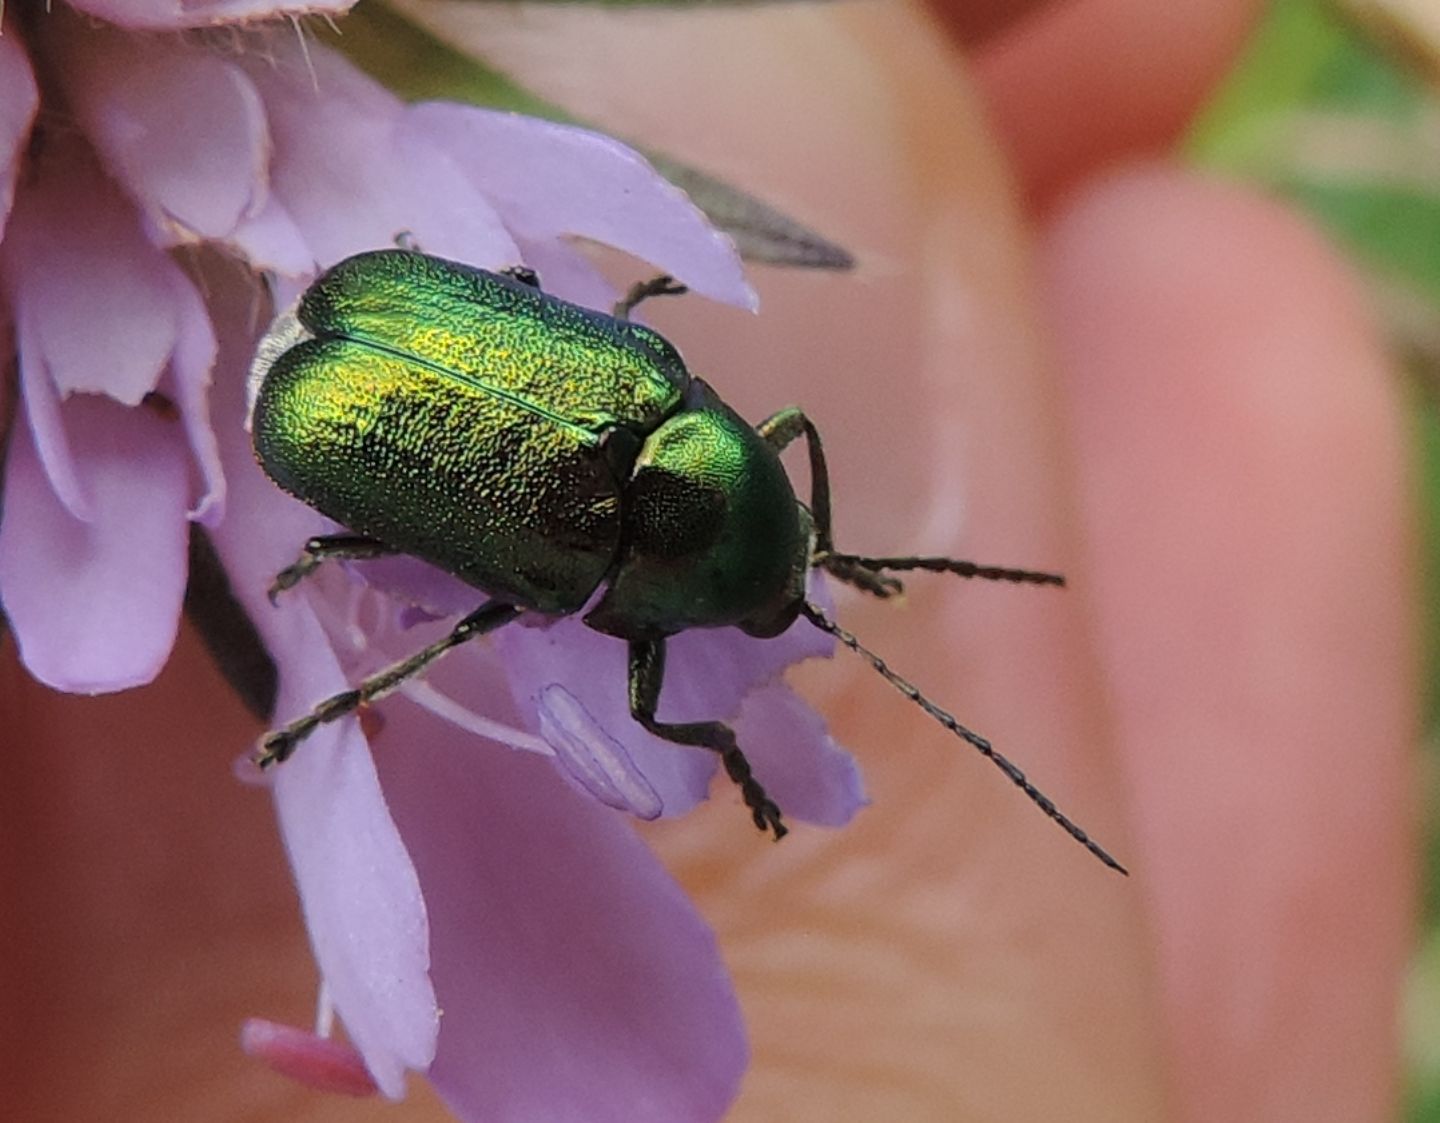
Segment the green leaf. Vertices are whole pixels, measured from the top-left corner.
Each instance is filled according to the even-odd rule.
[[[533,95],[499,71],[449,45],[384,4],[373,2],[358,5],[340,25],[339,48],[365,71],[407,100],[443,99],[487,106],[571,124],[584,124],[555,105]],[[841,270],[853,268],[854,258],[842,247],[764,201],[698,169],[642,148],[643,152],[660,173],[680,187],[717,227],[729,234],[746,260],[802,268]]]

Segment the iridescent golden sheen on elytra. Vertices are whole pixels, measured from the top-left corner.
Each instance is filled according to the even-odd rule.
[[[628,692],[631,717],[658,738],[717,752],[758,827],[782,838],[788,829],[727,724],[720,721],[664,722],[656,716],[665,674],[666,638],[690,628],[734,625],[756,636],[778,635],[800,615],[865,657],[876,671],[946,728],[982,752],[1073,838],[1113,869],[1124,869],[985,740],[933,703],[805,598],[806,575],[813,566],[880,597],[901,590],[893,572],[916,569],[1043,584],[1063,583],[1058,576],[932,557],[875,558],[834,552],[828,479],[819,432],[801,410],[786,408],[753,429],[688,370],[661,336],[625,318],[638,300],[679,289],[667,278],[637,286],[611,317],[543,295],[532,273],[495,274],[407,251],[381,251],[352,257],[329,270],[304,295],[292,320],[283,317],[261,343],[254,367],[253,444],[262,467],[281,487],[353,532],[307,542],[300,560],[278,575],[271,595],[292,586],[326,557],[419,556],[485,591],[490,598],[438,640],[266,735],[259,758],[261,766],[281,763],[317,728],[388,694],[454,647],[513,621],[522,609],[560,616],[577,611],[605,586],[586,623],[628,641]],[[800,505],[779,461],[780,450],[803,435],[811,468],[811,507]]]
[[[587,620],[597,629],[631,639],[656,638],[694,627],[737,625],[760,635],[784,629],[798,612],[794,576],[808,565],[808,524],[774,449],[687,370],[674,348],[649,328],[555,299],[509,277],[406,251],[381,251],[350,258],[323,275],[304,295],[297,313],[312,336],[279,356],[263,379],[253,413],[254,444],[262,467],[284,489],[353,531],[425,559],[509,603],[550,614],[575,613],[608,577],[610,586]]]

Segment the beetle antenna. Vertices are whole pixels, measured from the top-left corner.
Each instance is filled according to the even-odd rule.
[[[1050,799],[1035,787],[1018,767],[996,751],[988,740],[966,727],[950,714],[929,700],[913,684],[890,669],[884,660],[861,644],[854,635],[826,616],[818,606],[808,601],[802,604],[802,614],[813,624],[865,659],[882,677],[940,724],[968,743],[993,763],[1049,817],[1105,865],[1127,876],[1129,871],[1102,848],[1081,828],[1061,812]]]
[[[949,573],[964,577],[1028,584],[1065,586],[1065,578],[1058,574],[984,565],[952,558],[931,556],[875,557],[831,552],[822,563],[829,570],[832,566],[841,570],[865,569],[872,572],[921,570],[938,573]]]

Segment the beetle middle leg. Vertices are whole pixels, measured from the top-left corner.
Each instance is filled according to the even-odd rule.
[[[635,307],[650,297],[664,295],[683,295],[689,291],[687,287],[668,275],[659,275],[646,281],[638,282],[631,286],[624,297],[613,306],[612,315],[617,319],[626,320]]]
[[[779,808],[752,773],[751,766],[738,745],[733,731],[722,722],[667,723],[658,721],[656,715],[664,675],[665,645],[663,640],[655,641],[632,641],[629,646],[629,702],[631,714],[646,730],[663,739],[681,745],[706,748],[718,753],[729,777],[740,789],[753,821],[759,829],[772,831],[777,841],[788,833]]]
[[[279,572],[266,593],[272,604],[276,603],[279,594],[293,587],[310,574],[326,559],[364,560],[393,555],[400,551],[372,538],[351,533],[313,537],[306,542],[297,561]]]
[[[386,695],[417,674],[454,647],[492,631],[514,620],[522,612],[518,607],[498,601],[489,601],[457,623],[449,633],[415,654],[362,680],[356,687],[332,696],[314,707],[309,713],[266,735],[261,742],[257,762],[262,769],[285,761],[300,743],[321,725],[347,716],[366,704]]]

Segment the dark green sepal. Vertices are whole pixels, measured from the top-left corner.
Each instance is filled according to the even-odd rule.
[[[184,601],[184,613],[195,627],[217,668],[249,712],[264,722],[273,717],[278,687],[277,668],[253,623],[233,592],[229,580],[212,543],[203,528],[191,523],[189,540],[189,572]]]

